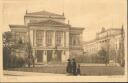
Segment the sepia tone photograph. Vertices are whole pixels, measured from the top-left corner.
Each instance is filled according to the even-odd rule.
[[[103,76],[107,76],[110,80],[108,81],[115,81],[109,78],[116,76],[121,80],[123,76],[124,80],[121,81],[126,81],[127,79],[127,19],[127,0],[67,0],[10,0],[1,0],[2,16],[2,20],[1,24],[2,24],[1,32],[2,36],[1,45],[1,61],[2,68],[1,68],[3,80],[6,76],[6,82],[9,77],[17,77],[21,78],[25,77],[38,76],[45,79],[45,76],[55,77],[57,76],[61,78],[66,77],[73,77],[77,78],[84,77],[89,77],[91,82],[91,76],[98,77]]]

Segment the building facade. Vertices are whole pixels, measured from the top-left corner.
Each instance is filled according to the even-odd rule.
[[[66,62],[68,58],[70,58],[73,56],[78,56],[83,53],[82,44],[82,33],[84,29],[85,28],[77,27],[73,27],[68,23],[65,22],[65,18],[64,14],[61,15],[45,11],[39,11],[41,12],[36,12],[28,13],[27,11],[24,17],[24,25],[10,25],[11,32],[14,34],[14,38],[18,40],[19,39],[20,39],[24,42],[30,42],[30,43],[32,47],[32,52],[36,63],[48,63],[53,61],[54,60],[58,62]],[[77,51],[77,55],[76,53]]]
[[[124,49],[124,35],[123,26],[122,29],[118,29],[112,28],[105,30],[105,28],[102,28],[101,32],[100,32],[96,34],[96,38],[95,39],[88,42],[85,42],[84,45],[84,55],[94,55],[92,54],[98,55],[98,52],[103,49],[108,53],[109,59],[111,61],[117,62],[117,61],[120,57],[124,58],[124,53],[123,55]]]

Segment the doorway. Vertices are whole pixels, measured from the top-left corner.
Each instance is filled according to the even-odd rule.
[[[47,53],[47,60],[48,62],[52,61],[52,50],[48,50]]]
[[[41,50],[37,50],[37,55],[36,53],[37,57],[37,61],[38,63],[42,63],[43,61],[43,51]]]
[[[58,50],[57,52],[57,56],[56,57],[58,62],[61,62],[62,52],[62,50]]]

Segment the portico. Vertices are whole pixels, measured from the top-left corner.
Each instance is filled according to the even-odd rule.
[[[42,23],[37,25],[36,23],[28,24],[30,30],[29,35],[30,33],[30,39],[33,50],[33,56],[35,56],[36,62],[39,63],[48,63],[53,61],[62,62],[66,61],[69,57],[69,42],[68,44],[69,40],[69,28],[67,28],[71,26],[63,24],[57,22],[56,24],[52,24],[51,23],[46,26],[42,26],[43,22]],[[60,26],[61,24],[61,28],[57,27],[55,26]],[[50,22],[54,22],[55,23],[55,21],[51,21],[50,19]]]

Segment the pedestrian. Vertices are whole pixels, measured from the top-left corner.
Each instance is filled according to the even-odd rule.
[[[72,59],[72,74],[75,75],[76,75],[76,63],[75,59]]]
[[[77,67],[77,75],[80,75],[80,64],[78,64]]]
[[[72,68],[71,64],[71,61],[72,60],[68,59],[66,71],[70,76],[71,72],[71,66]]]

